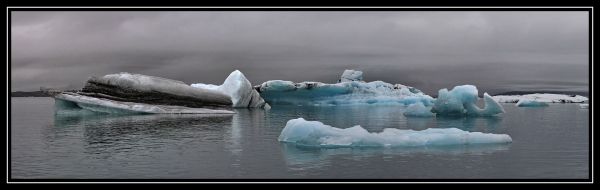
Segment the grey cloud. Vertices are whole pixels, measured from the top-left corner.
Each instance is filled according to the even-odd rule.
[[[172,78],[186,82],[221,83],[232,70],[239,69],[255,84],[274,79],[298,81],[313,81],[334,82],[345,68],[365,70],[365,80],[381,80],[415,86],[430,94],[436,94],[438,88],[447,88],[464,83],[476,84],[483,91],[497,92],[525,87],[551,89],[584,89],[588,81],[588,12],[418,12],[283,12],[279,11],[257,12],[251,11],[235,12],[31,12],[11,12],[11,90],[34,90],[42,86],[67,88],[80,87],[88,76],[126,71]],[[553,86],[545,81],[564,81]]]

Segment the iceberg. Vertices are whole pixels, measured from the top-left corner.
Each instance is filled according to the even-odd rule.
[[[130,102],[150,104],[181,106],[195,108],[230,108],[232,104],[231,98],[226,94],[217,90],[198,88],[192,87],[180,81],[145,75],[122,72],[122,73],[106,75],[102,77],[91,77],[87,82],[83,89],[78,94],[92,97],[108,99],[123,102]]]
[[[100,77],[90,77],[82,90],[74,93],[68,92],[63,92],[54,96],[55,100],[56,114],[70,114],[99,113],[122,114],[233,114],[236,112],[231,111],[232,101],[229,95],[218,90],[212,89],[194,88],[180,81],[145,75],[122,72],[123,73],[111,74]]]
[[[433,98],[425,94],[418,89],[400,84],[395,85],[381,81],[376,81],[368,82],[358,81],[362,79],[362,72],[358,71],[346,70],[343,75],[340,83],[330,84],[319,82],[305,82],[295,83],[291,81],[277,80],[270,80],[254,87],[260,94],[263,99],[270,104],[285,104],[298,105],[321,106],[358,105],[407,105],[420,102],[427,106],[432,104]]]
[[[583,96],[577,95],[554,94],[544,93],[534,93],[536,94],[513,95],[498,95],[491,97],[498,102],[505,103],[517,103],[520,99],[534,100],[538,102],[553,103],[582,103],[589,100],[588,98]]]
[[[202,108],[193,108],[180,106],[164,105],[154,105],[142,103],[129,102],[125,102],[102,98],[98,98],[89,96],[85,96],[74,93],[64,92],[55,96],[55,104],[58,114],[63,113],[59,110],[66,110],[81,109],[87,111],[92,111],[97,113],[118,114],[235,114],[235,112],[227,110],[221,110]],[[65,112],[69,114],[73,112]]]
[[[403,114],[404,116],[411,117],[431,117],[435,115],[431,112],[431,107],[425,107],[422,102],[417,102],[417,103],[409,105]]]
[[[345,129],[335,128],[317,121],[307,121],[302,118],[289,120],[278,138],[279,142],[291,143],[302,146],[326,148],[355,147],[411,147],[434,146],[462,145],[485,144],[504,144],[512,142],[511,136],[504,134],[489,134],[478,132],[471,132],[465,131],[455,128],[431,128],[419,131],[388,128],[379,133],[370,133],[359,125]]]
[[[218,91],[231,97],[231,99],[234,108],[260,108],[269,107],[259,93],[254,89],[249,80],[245,77],[243,73],[238,70],[235,70],[228,76],[222,85],[205,84],[201,83],[191,84],[191,86],[200,89],[208,90],[213,91]]]
[[[342,75],[340,80],[337,82],[344,82],[359,81],[363,81],[363,77],[362,76],[363,72],[361,71],[349,70],[345,70]]]
[[[541,107],[550,106],[545,102],[541,102],[534,100],[524,99],[520,99],[515,105],[518,107]]]
[[[462,85],[454,87],[450,92],[446,88],[439,90],[438,97],[434,102],[433,106],[431,110],[433,113],[437,113],[437,115],[441,115],[460,116],[464,115],[471,116],[490,116],[505,112],[502,106],[497,102],[489,95],[485,92],[483,99],[484,99],[485,107],[482,109],[477,107],[476,103],[478,99],[478,91],[476,87],[472,85]]]

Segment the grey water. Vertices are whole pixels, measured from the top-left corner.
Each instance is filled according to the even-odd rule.
[[[14,179],[133,179],[289,179],[293,178],[348,179],[546,179],[586,179],[590,177],[589,164],[589,109],[579,109],[578,104],[553,104],[548,107],[536,108],[520,108],[510,104],[502,104],[507,113],[497,117],[469,118],[407,118],[402,115],[404,106],[342,106],[324,107],[274,106],[268,111],[260,110],[236,109],[237,114],[229,116],[175,115],[133,115],[125,116],[103,115],[54,115],[54,99],[42,97],[38,98],[11,98],[10,123],[10,177]],[[386,128],[422,130],[428,128],[458,128],[463,130],[511,135],[513,142],[505,145],[405,148],[349,148],[327,149],[299,147],[278,142],[277,138],[288,120],[301,117],[310,120],[317,120],[334,127],[343,128],[360,125],[371,132],[379,132]]]

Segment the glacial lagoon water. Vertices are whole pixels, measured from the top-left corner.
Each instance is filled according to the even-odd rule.
[[[407,118],[403,116],[404,106],[342,106],[320,107],[294,106],[274,106],[269,111],[259,110],[237,109],[237,114],[229,116],[175,115],[138,115],[122,116],[100,115],[66,115],[58,116],[54,114],[54,100],[50,98],[11,98],[10,151],[10,177],[14,179],[102,179],[106,178],[165,179],[292,179],[301,178],[324,179],[483,179],[499,178],[506,179],[585,179],[590,177],[589,164],[589,109],[580,109],[578,104],[552,104],[548,107],[534,108],[522,108],[509,104],[502,104],[507,113],[497,117],[463,118]],[[351,148],[323,149],[302,147],[278,142],[277,138],[288,120],[301,117],[308,120],[317,120],[334,127],[343,128],[360,125],[371,132],[379,132],[386,128],[422,130],[428,128],[458,128],[463,130],[490,133],[509,134],[513,140],[512,144],[469,146],[407,148]]]

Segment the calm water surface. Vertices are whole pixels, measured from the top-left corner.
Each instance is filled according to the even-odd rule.
[[[410,179],[425,178],[538,178],[589,178],[589,109],[579,109],[578,104],[556,104],[543,108],[519,108],[511,104],[502,104],[507,112],[500,117],[476,118],[407,118],[403,116],[403,106],[366,106],[324,107],[274,106],[270,111],[238,109],[236,115],[215,117],[196,115],[146,115],[130,116],[86,115],[58,116],[54,115],[54,100],[50,98],[11,98],[10,174],[12,178],[162,178],[212,179],[221,178],[394,178]],[[343,128],[360,125],[371,132],[379,132],[386,128],[422,130],[428,128],[458,128],[470,131],[509,134],[513,140],[513,144],[484,146],[463,146],[448,148],[355,148],[325,149],[303,148],[278,142],[277,138],[288,120],[302,117],[308,120],[317,120],[334,127]]]

